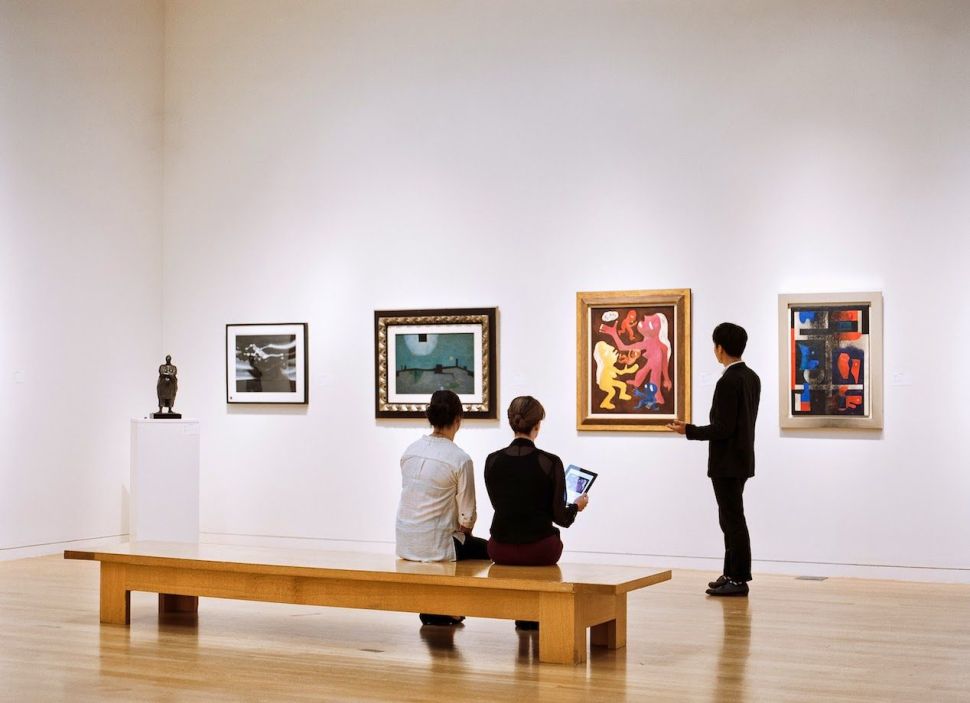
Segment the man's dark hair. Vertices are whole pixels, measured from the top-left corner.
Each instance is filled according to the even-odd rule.
[[[715,345],[720,345],[729,356],[736,358],[741,357],[746,347],[748,336],[745,330],[741,326],[728,322],[724,322],[715,327],[713,334],[713,341]]]
[[[451,390],[438,390],[433,393],[426,411],[426,415],[430,423],[434,428],[439,429],[450,427],[463,413],[462,403],[458,396]]]

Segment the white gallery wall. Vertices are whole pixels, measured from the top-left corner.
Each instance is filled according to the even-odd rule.
[[[744,324],[752,335],[747,358],[764,380],[758,472],[747,493],[757,570],[970,580],[968,449],[961,435],[969,421],[962,374],[970,339],[963,299],[970,215],[970,9],[963,2],[616,2],[69,2],[0,0],[0,376],[6,391],[0,404],[0,554],[23,554],[46,544],[126,533],[129,418],[151,409],[155,366],[169,352],[180,368],[179,410],[202,420],[202,526],[209,539],[297,538],[377,550],[391,549],[400,451],[423,430],[422,423],[373,419],[373,309],[496,306],[500,308],[500,405],[522,392],[537,395],[550,411],[539,444],[601,474],[589,509],[565,536],[570,559],[717,567],[720,540],[702,446],[671,436],[575,432],[575,291],[690,287],[694,294],[694,418],[705,417],[717,370],[710,352],[709,330],[725,318]],[[886,429],[879,433],[781,435],[777,425],[777,293],[881,289],[886,297]],[[309,322],[311,404],[306,408],[226,406],[223,345],[226,322]],[[510,438],[504,422],[469,422],[457,439],[478,462]],[[491,517],[480,476],[480,535]]]
[[[970,455],[963,435],[970,420],[964,371],[970,339],[965,303],[970,213],[970,6],[962,2],[360,2],[259,2],[168,3],[166,21],[164,348],[180,363],[180,407],[202,420],[202,529],[213,539],[309,538],[391,550],[401,450],[422,431],[422,422],[374,420],[373,310],[498,305],[500,312],[500,404],[530,392],[549,409],[539,443],[564,459],[602,472],[588,510],[564,536],[570,558],[719,567],[720,538],[702,445],[656,434],[576,433],[575,424],[575,291],[690,287],[694,304],[694,419],[705,419],[718,368],[711,353],[710,330],[721,320],[737,321],[751,332],[747,359],[765,383],[758,433],[758,473],[746,492],[757,570],[970,580]],[[883,432],[781,434],[777,425],[777,294],[876,289],[885,293],[886,426]],[[310,404],[305,408],[226,406],[223,347],[226,322],[309,322]],[[485,455],[511,439],[505,422],[467,422],[457,440],[477,461],[481,535],[491,516],[480,472]]]
[[[161,336],[161,205],[162,3],[121,0],[0,0],[0,409],[0,559],[51,550],[54,543],[127,533],[128,418],[151,410]]]

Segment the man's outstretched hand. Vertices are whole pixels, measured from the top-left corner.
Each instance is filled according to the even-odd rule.
[[[673,421],[665,425],[668,429],[678,434],[685,435],[686,433],[686,423],[679,421]]]

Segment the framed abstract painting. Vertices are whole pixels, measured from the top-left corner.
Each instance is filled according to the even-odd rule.
[[[308,327],[306,323],[287,323],[255,324],[226,324],[226,378],[228,403],[239,403],[306,404],[308,400],[308,362],[307,347]]]
[[[780,426],[786,429],[817,429],[821,428],[856,429],[881,429],[883,425],[883,403],[882,294],[878,292],[823,294],[784,294],[779,296],[779,352]]]
[[[432,393],[441,389],[453,390],[461,398],[465,418],[495,419],[497,415],[496,322],[496,308],[473,308],[469,309],[397,310],[375,311],[376,418],[423,418]]]
[[[577,429],[588,431],[667,431],[666,424],[672,420],[691,421],[691,291],[687,289],[614,292],[577,292]]]

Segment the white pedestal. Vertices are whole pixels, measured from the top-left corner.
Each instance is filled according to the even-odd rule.
[[[192,419],[173,420],[131,419],[131,464],[129,530],[131,540],[197,542],[199,534],[199,466],[200,444],[199,421]]]

